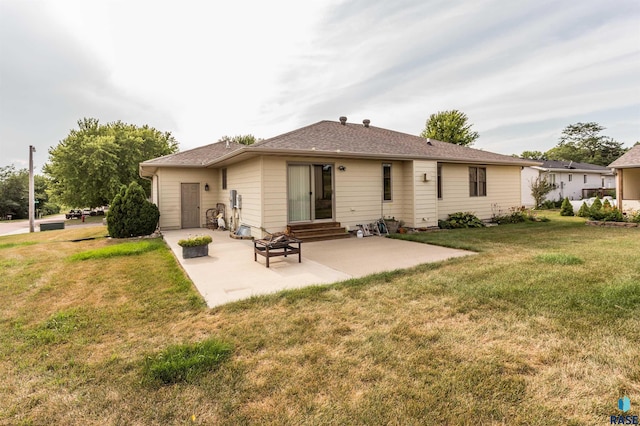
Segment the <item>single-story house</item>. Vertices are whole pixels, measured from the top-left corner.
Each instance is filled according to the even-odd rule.
[[[640,210],[640,145],[636,145],[608,166],[612,168],[617,172],[617,179],[616,196],[619,208],[623,211],[632,210]]]
[[[488,219],[499,209],[504,211],[521,205],[521,168],[540,163],[411,135],[369,125],[369,119],[360,124],[349,124],[342,116],[340,122],[322,121],[248,146],[220,142],[146,161],[138,166],[140,175],[152,180],[152,201],[160,207],[160,229],[196,228],[206,226],[206,211],[220,203],[225,203],[227,220],[232,229],[244,224],[254,237],[285,230],[288,224],[338,222],[347,229],[385,217],[394,217],[405,222],[405,226],[416,228],[434,227],[451,213],[462,211],[474,212],[481,219]]]
[[[531,194],[531,185],[538,177],[546,179],[550,183],[554,185],[554,189],[545,198],[549,200],[555,200],[567,198],[571,200],[580,200],[594,196],[613,195],[615,188],[615,176],[613,170],[607,167],[586,163],[567,161],[544,160],[541,165],[525,167],[522,171],[522,205],[529,207],[533,206],[535,202]]]

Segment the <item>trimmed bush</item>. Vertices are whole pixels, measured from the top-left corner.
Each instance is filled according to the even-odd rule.
[[[602,210],[602,202],[598,196],[592,204],[589,210],[589,218],[593,220],[601,220],[604,216],[604,214]]]
[[[573,207],[568,198],[569,197],[565,197],[562,203],[561,208],[560,215],[563,216],[574,216],[574,214]]]
[[[137,182],[133,182],[127,187],[123,186],[118,194],[114,197],[107,215],[107,224],[109,235],[115,238],[125,238],[152,234],[156,229],[159,218],[159,211],[156,205],[148,201],[142,187]]]
[[[623,215],[621,211],[615,207],[612,207],[608,208],[603,208],[602,211],[602,217],[600,220],[606,221],[619,222],[624,222],[625,220]]]
[[[589,217],[590,213],[589,207],[588,207],[586,202],[583,202],[577,214],[580,217]]]
[[[513,207],[509,209],[509,214],[502,214],[501,210],[493,214],[491,220],[492,223],[503,224],[508,224],[521,223],[530,220],[531,212],[527,212],[527,210],[523,207]]]
[[[483,222],[472,213],[468,212],[457,212],[449,215],[447,221],[439,220],[438,222],[438,226],[443,229],[471,228],[478,228],[486,226]]]

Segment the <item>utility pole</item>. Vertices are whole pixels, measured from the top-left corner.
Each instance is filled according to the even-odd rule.
[[[34,227],[35,205],[34,186],[33,163],[33,152],[36,151],[34,146],[30,145],[29,148],[29,227],[30,233],[34,233]]]

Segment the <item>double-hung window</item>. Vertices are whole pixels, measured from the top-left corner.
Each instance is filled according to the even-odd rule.
[[[486,167],[469,167],[469,195],[472,197],[483,196],[487,196],[486,189],[487,191],[486,182]]]

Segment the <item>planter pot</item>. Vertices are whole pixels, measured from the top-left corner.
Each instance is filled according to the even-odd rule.
[[[182,247],[182,255],[185,260],[191,258],[208,256],[208,244],[206,245],[197,246],[189,247]]]
[[[399,222],[395,221],[385,221],[389,233],[397,233],[398,231],[399,226]]]

